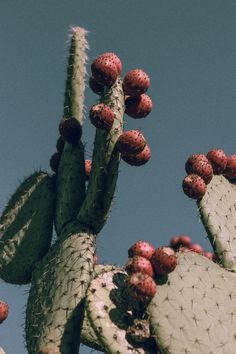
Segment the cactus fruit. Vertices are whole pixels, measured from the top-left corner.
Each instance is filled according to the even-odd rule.
[[[155,250],[155,247],[151,244],[145,241],[141,240],[138,241],[128,249],[128,256],[130,257],[139,256],[144,257],[150,260]]]
[[[122,63],[119,57],[113,52],[106,52],[102,54],[98,57],[101,58],[102,58],[106,57],[110,59],[110,60],[114,62],[117,68],[118,73],[120,76],[122,69]]]
[[[210,162],[213,168],[214,174],[222,174],[226,167],[227,161],[227,157],[223,150],[221,149],[213,149],[208,152],[206,156],[207,158]]]
[[[59,152],[56,152],[51,156],[50,161],[49,163],[51,168],[53,172],[57,173],[60,161],[61,155]]]
[[[5,321],[8,316],[9,311],[9,307],[7,303],[4,301],[0,300],[0,324]]]
[[[116,146],[116,147],[121,154],[133,154],[141,152],[147,144],[146,140],[143,135],[139,130],[129,130],[120,135],[117,141]]]
[[[62,118],[59,125],[59,131],[63,139],[69,143],[73,145],[77,145],[82,135],[82,129],[80,124],[76,118],[72,117],[68,118]]]
[[[165,275],[173,271],[175,268],[177,264],[177,258],[175,252],[172,248],[166,247],[160,247],[155,250],[155,251],[150,260],[156,274],[161,275]]]
[[[89,86],[92,91],[96,94],[98,95],[102,95],[104,92],[104,85],[99,84],[92,75],[89,79]]]
[[[154,276],[154,273],[152,265],[150,261],[146,258],[139,256],[135,256],[131,258],[130,258],[126,264],[125,267],[126,272],[130,275],[134,273],[136,273],[140,272],[146,274],[147,274],[152,277]]]
[[[152,277],[146,274],[140,272],[132,274],[128,277],[127,281],[128,291],[131,297],[132,298],[138,301],[144,302],[144,303],[150,300],[155,294],[157,290],[157,287],[155,282]]]
[[[170,247],[171,247],[175,250],[180,249],[178,248],[182,247],[180,246],[189,248],[192,242],[191,237],[190,237],[187,235],[183,235],[179,236],[176,236],[171,239],[170,243]]]
[[[202,254],[204,251],[201,245],[197,244],[191,244],[189,247],[190,251]]]
[[[130,71],[125,75],[123,83],[124,92],[126,95],[133,96],[139,96],[147,91],[150,85],[150,79],[148,75],[141,69],[135,69]]]
[[[85,159],[85,171],[87,181],[89,179],[92,167],[92,160],[87,159],[86,161]]]
[[[189,173],[199,175],[204,181],[206,184],[210,183],[211,180],[213,176],[213,169],[210,163],[205,162],[201,160],[199,161],[197,161],[192,164],[191,172]]]
[[[136,118],[143,118],[147,116],[152,110],[153,105],[151,99],[147,94],[143,94],[139,96],[128,96],[125,100],[125,113],[131,117]]]
[[[202,162],[209,163],[209,161],[206,156],[207,155],[201,154],[194,154],[189,156],[185,164],[185,169],[187,174],[191,174],[192,172],[192,170],[193,164],[201,161]]]
[[[236,154],[230,156],[228,156],[227,161],[227,163],[225,169],[223,173],[226,178],[230,180],[235,179],[236,177]]]
[[[189,197],[195,199],[199,199],[203,197],[206,192],[206,185],[203,179],[199,176],[195,174],[190,174],[185,177],[183,181],[182,186],[184,193]]]
[[[98,56],[93,62],[91,66],[92,75],[97,82],[102,85],[110,87],[114,84],[118,77],[118,73],[117,66],[113,59],[109,57],[104,56]]]
[[[125,154],[127,153],[121,154],[122,161],[123,160],[127,163],[133,166],[140,166],[146,164],[149,160],[151,156],[151,151],[149,146],[147,144],[142,151],[136,154]]]
[[[90,110],[90,114],[89,115],[91,122],[95,127],[99,129],[110,130],[113,124],[115,117],[115,115],[112,109],[107,105],[103,103],[101,103],[99,104],[93,105]]]

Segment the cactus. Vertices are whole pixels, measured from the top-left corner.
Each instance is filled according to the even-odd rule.
[[[169,274],[155,275],[157,290],[150,300],[147,295],[142,302],[139,297],[133,298],[128,286],[129,277],[125,269],[112,265],[95,264],[96,237],[106,222],[115,191],[121,154],[117,142],[123,131],[123,118],[125,111],[123,81],[120,75],[108,86],[108,80],[101,80],[101,66],[110,61],[115,72],[119,73],[111,56],[105,55],[99,62],[99,84],[100,104],[106,104],[114,113],[114,122],[106,129],[96,128],[91,174],[85,170],[85,149],[80,137],[83,125],[86,66],[87,32],[79,27],[73,27],[70,32],[70,45],[63,115],[62,122],[68,124],[73,121],[79,129],[78,136],[61,144],[57,154],[57,167],[53,176],[39,170],[25,180],[11,198],[0,219],[0,277],[9,283],[20,284],[31,283],[26,312],[25,328],[27,349],[30,354],[77,354],[82,343],[102,352],[115,354],[200,353],[234,353],[236,336],[235,313],[236,284],[235,239],[236,187],[223,176],[215,174],[206,188],[206,193],[197,203],[201,217],[218,260],[218,264],[202,255],[180,247],[177,253],[177,264]],[[145,162],[136,161],[144,149],[143,145],[141,152],[131,151],[128,162],[137,166],[147,162],[150,157],[150,151]],[[57,240],[52,244],[53,223],[57,234]],[[144,94],[140,88],[135,94]],[[143,91],[149,87],[149,80]],[[161,267],[153,265],[154,270]]]

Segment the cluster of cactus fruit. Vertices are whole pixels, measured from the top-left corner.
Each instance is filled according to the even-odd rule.
[[[27,351],[31,354],[78,354],[81,343],[105,353],[120,354],[144,354],[171,353],[196,354],[235,353],[236,331],[235,319],[236,313],[236,217],[235,154],[227,158],[222,150],[212,150],[206,155],[192,155],[185,164],[188,175],[183,182],[183,189],[189,197],[197,199],[198,210],[214,252],[206,252],[187,235],[173,236],[169,245],[156,248],[145,241],[137,241],[128,251],[129,260],[124,267],[98,263],[96,253],[96,236],[102,229],[107,219],[116,186],[120,158],[134,166],[144,165],[150,158],[151,151],[141,131],[135,130],[123,132],[123,118],[125,113],[136,119],[145,117],[152,111],[152,100],[146,93],[150,83],[148,75],[141,69],[130,70],[122,79],[122,62],[115,53],[107,52],[97,57],[92,64],[89,85],[93,92],[100,96],[99,103],[92,106],[89,113],[90,121],[96,128],[92,160],[86,160],[84,145],[82,141],[84,110],[84,96],[86,75],[87,49],[86,31],[79,27],[72,27],[71,34],[63,117],[59,125],[59,137],[56,146],[57,152],[49,159],[53,174],[39,171],[26,178],[13,195],[2,214],[0,221],[0,277],[6,282],[18,285],[32,283],[27,303],[25,327]],[[6,319],[8,312],[7,304],[0,301],[0,323]],[[58,239],[52,243],[53,226]]]

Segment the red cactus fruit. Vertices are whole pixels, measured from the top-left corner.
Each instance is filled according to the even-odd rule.
[[[115,82],[117,80],[118,74],[117,66],[113,59],[107,56],[103,56],[101,55],[94,60],[91,66],[91,68],[92,74],[95,80],[100,84],[106,86],[112,86]]]
[[[126,95],[135,96],[139,96],[144,93],[146,92],[150,85],[150,79],[148,75],[141,69],[136,69],[129,71],[125,76],[123,82],[123,86],[124,92]]]
[[[0,301],[0,323],[1,323],[6,320],[7,316],[8,318],[9,307],[7,303],[1,300]]]
[[[89,179],[92,167],[92,160],[87,159],[86,161],[85,159],[85,171],[87,181]]]
[[[121,73],[122,69],[122,63],[119,57],[113,52],[106,52],[102,54],[98,57],[100,58],[107,57],[112,60],[115,64],[119,75]]]
[[[142,151],[146,145],[146,140],[143,135],[139,130],[130,130],[121,134],[118,139],[116,143],[116,146],[119,152],[125,154],[133,154],[138,153]]]
[[[65,143],[62,137],[60,136],[57,141],[56,146],[57,151],[61,154],[63,151]]]
[[[155,247],[151,244],[145,241],[141,240],[140,240],[130,247],[128,251],[128,255],[129,257],[140,256],[150,260],[155,250]]]
[[[104,91],[104,85],[99,84],[92,75],[89,80],[89,86],[92,91],[96,94],[98,95],[102,95]]]
[[[142,273],[138,272],[140,273],[135,273],[128,277],[127,281],[128,291],[131,297],[137,300],[142,302],[146,302],[153,298],[156,293],[157,289],[156,283],[155,282],[152,277],[146,274]]]
[[[172,248],[168,247],[160,247],[155,250],[155,251],[153,255],[150,260],[153,266],[154,270],[157,275],[166,275],[174,270],[177,264],[177,257],[174,250]]]
[[[147,274],[152,277],[154,276],[154,273],[153,268],[151,263],[147,258],[140,256],[135,256],[131,258],[130,258],[126,264],[125,267],[125,269],[129,275],[140,272],[143,273]]]
[[[206,191],[206,185],[203,179],[199,176],[195,174],[190,174],[185,177],[183,181],[182,186],[184,193],[189,197],[195,199],[199,199],[203,197]]]
[[[125,100],[125,113],[131,117],[136,118],[143,118],[147,116],[151,111],[153,106],[151,98],[146,94],[143,94],[139,96],[128,96]]]
[[[175,236],[171,238],[170,243],[170,247],[174,249],[174,250],[178,249],[179,246],[180,236]]]
[[[82,128],[80,124],[76,118],[70,117],[72,118],[62,118],[59,125],[59,131],[63,139],[69,143],[73,145],[76,145],[79,141],[82,135]]]
[[[214,259],[214,253],[210,252],[205,252],[207,251],[203,252],[203,255],[209,259],[212,260]]]
[[[90,118],[91,122],[95,127],[99,129],[110,130],[113,124],[115,117],[115,115],[112,109],[107,105],[103,103],[99,103],[92,106],[90,110]]]
[[[190,246],[192,242],[191,237],[187,235],[181,235],[180,238],[179,242],[180,246],[185,247],[190,247]]]
[[[50,162],[49,163],[51,168],[53,172],[57,173],[60,161],[61,155],[59,152],[54,153],[51,157],[50,160]]]
[[[144,149],[142,151],[137,154],[121,154],[121,158],[127,163],[130,165],[135,166],[140,166],[146,164],[149,160],[151,156],[151,151],[149,146],[147,144]]]
[[[213,170],[212,165],[208,162],[202,161],[204,160],[200,160],[195,162],[194,162],[191,169],[191,173],[199,175],[205,182],[208,185],[213,177]]]
[[[203,253],[204,251],[202,246],[198,244],[191,244],[189,248],[190,250],[190,251],[198,253]]]
[[[225,170],[224,170],[223,174],[227,179],[231,180],[236,178],[236,154],[232,155],[227,157],[227,162]]]
[[[222,174],[226,167],[227,163],[227,157],[225,153],[222,149],[213,149],[208,152],[207,155],[206,155],[211,164],[213,168],[214,174],[218,174],[216,175]]]
[[[204,163],[209,163],[209,161],[206,156],[207,155],[201,154],[194,154],[190,156],[189,156],[185,164],[185,169],[188,175],[189,174],[193,173],[192,171],[192,167],[194,163],[201,161],[206,162]]]

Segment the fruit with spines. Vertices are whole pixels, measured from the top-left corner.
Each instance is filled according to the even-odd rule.
[[[94,78],[99,84],[110,87],[114,84],[118,77],[118,72],[116,63],[109,57],[107,56],[98,56],[93,62],[91,66],[91,68],[92,74]]]
[[[227,157],[225,153],[222,149],[212,149],[206,154],[207,158],[210,162],[212,166],[214,173],[218,175],[223,173],[226,167],[227,163]]]
[[[129,259],[125,266],[125,269],[128,274],[131,275],[131,274],[140,272],[146,274],[147,274],[152,277],[154,276],[154,273],[153,268],[151,263],[147,258],[140,256],[135,256],[131,258],[129,258]]]
[[[125,113],[131,117],[134,118],[143,118],[147,116],[152,110],[153,105],[151,99],[147,94],[143,94],[139,96],[128,96],[125,100]]]
[[[171,247],[176,250],[180,247],[186,247],[188,248],[191,244],[192,242],[190,236],[186,235],[179,235],[181,236],[176,236],[171,239],[170,243],[170,247]]]
[[[199,176],[195,174],[190,174],[185,177],[183,181],[182,186],[184,193],[189,197],[195,199],[199,199],[203,197],[206,192],[206,185],[203,179]]]
[[[51,157],[49,163],[51,168],[53,172],[57,173],[60,161],[61,155],[58,151],[54,153]]]
[[[62,154],[64,148],[65,142],[63,138],[61,137],[63,136],[60,136],[57,141],[56,144],[56,148],[59,153]]]
[[[227,163],[224,171],[223,174],[227,179],[232,180],[236,178],[236,154],[234,154],[232,155],[227,157]]]
[[[198,244],[194,243],[195,244],[191,244],[189,247],[189,249],[190,251],[202,254],[204,251],[202,246]]]
[[[214,260],[214,253],[213,252],[205,251],[202,253],[203,255],[204,256],[211,260]]]
[[[134,154],[126,154],[128,153],[121,154],[121,158],[127,163],[132,166],[140,166],[145,164],[150,160],[151,156],[151,150],[149,146],[149,145],[146,144],[146,145],[142,151],[138,153]]]
[[[135,154],[141,152],[147,144],[146,140],[140,130],[130,130],[122,133],[119,137],[116,143],[116,147],[121,154]]]
[[[6,320],[8,316],[9,310],[9,305],[4,301],[0,300],[0,324]]]
[[[87,181],[89,179],[92,167],[92,160],[88,159],[86,159],[85,162],[85,173]]]
[[[194,154],[189,156],[185,164],[185,169],[187,174],[191,174],[192,173],[192,169],[193,165],[194,164],[201,161],[207,163],[209,163],[209,161],[206,156],[207,155],[202,154],[198,153],[200,154]]]
[[[63,139],[69,143],[73,145],[77,145],[82,135],[82,129],[81,125],[77,119],[73,117],[69,117],[71,118],[62,118],[59,125],[59,131]]]
[[[213,169],[210,163],[201,160],[193,163],[191,168],[190,171],[191,174],[196,174],[200,176],[205,182],[207,184],[209,184],[213,176]]]
[[[142,240],[138,240],[137,242],[128,249],[128,256],[130,257],[139,256],[144,257],[149,260],[152,256],[155,250],[155,247],[151,244],[148,242]]]
[[[144,302],[144,303],[152,299],[156,293],[157,289],[156,283],[155,282],[152,277],[146,274],[139,272],[140,273],[135,273],[129,276],[127,280],[127,283],[128,291],[131,297],[132,298],[139,301]]]
[[[92,75],[89,79],[89,86],[92,91],[96,94],[101,96],[103,94],[105,86],[97,82],[93,76]]]
[[[119,57],[113,52],[106,52],[102,54],[98,57],[101,58],[108,58],[113,62],[115,63],[119,76],[122,70],[122,63]]]
[[[99,129],[110,130],[113,124],[115,117],[115,115],[113,111],[109,106],[104,103],[100,103],[92,106],[90,110],[90,114],[89,115],[91,123],[97,128]]]
[[[126,95],[133,96],[139,96],[147,91],[150,85],[150,79],[147,73],[145,72],[141,69],[136,69],[129,71],[125,76],[123,82],[123,86],[124,92]]]
[[[177,264],[177,257],[175,252],[172,248],[163,246],[156,249],[150,261],[151,261],[153,267],[156,274],[159,275],[166,275],[174,270]]]

